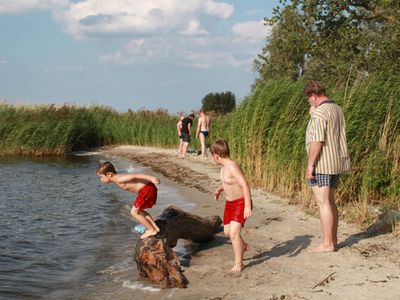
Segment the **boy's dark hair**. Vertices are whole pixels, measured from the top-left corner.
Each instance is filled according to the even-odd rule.
[[[117,174],[117,170],[116,172],[114,165],[110,162],[107,161],[100,164],[97,169],[96,172],[97,175],[105,175],[110,172],[114,174]]]
[[[326,96],[326,92],[325,87],[322,83],[315,81],[310,80],[310,81],[307,82],[305,87],[304,90],[304,94],[306,97],[310,97],[311,95],[322,96]]]
[[[192,113],[191,114],[190,113],[188,117],[190,118],[193,119],[195,118],[195,115]]]
[[[227,141],[223,140],[216,140],[211,146],[211,152],[212,154],[216,154],[223,158],[229,158],[230,156],[230,150]]]

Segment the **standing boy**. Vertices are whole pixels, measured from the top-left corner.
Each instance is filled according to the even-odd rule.
[[[151,207],[156,203],[157,195],[157,189],[155,185],[160,183],[159,179],[155,177],[142,174],[117,174],[116,170],[112,163],[108,162],[105,162],[100,164],[96,171],[96,175],[100,177],[101,182],[108,184],[108,183],[113,182],[123,189],[132,192],[137,193],[138,195],[131,209],[131,214],[135,219],[146,227],[146,231],[140,236],[143,239],[157,234],[160,230],[149,213],[143,210]]]
[[[326,95],[325,88],[321,83],[314,81],[310,81],[305,86],[304,93],[308,100],[311,107],[310,110],[311,117],[307,127],[306,138],[306,146],[308,157],[308,162],[306,172],[306,176],[308,183],[311,187],[319,209],[321,226],[322,226],[323,240],[319,246],[308,252],[329,252],[334,251],[337,244],[337,236],[339,217],[334,197],[335,190],[338,184],[340,174],[350,172],[350,160],[347,147],[345,121],[342,109]]]
[[[235,258],[234,261],[234,265],[230,271],[231,272],[238,273],[242,271],[244,267],[243,262],[243,254],[248,248],[248,246],[243,239],[241,235],[241,230],[244,225],[245,220],[252,216],[252,203],[249,185],[248,184],[241,169],[237,163],[230,158],[230,151],[227,142],[222,140],[217,140],[211,147],[211,152],[214,162],[221,166],[220,175],[222,183],[217,188],[214,194],[215,201],[218,201],[221,192],[224,191],[226,198],[226,203],[224,213],[224,234],[230,237],[232,244]]]

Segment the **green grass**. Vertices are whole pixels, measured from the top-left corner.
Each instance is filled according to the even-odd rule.
[[[228,140],[233,158],[238,161],[252,184],[262,187],[269,191],[289,196],[299,203],[309,206],[311,197],[310,189],[306,185],[304,173],[306,164],[305,133],[309,117],[307,100],[302,94],[304,82],[283,79],[260,86],[239,105],[236,111],[222,117],[213,116],[211,133],[208,143],[220,138]],[[0,104],[0,155],[65,155],[74,150],[80,150],[107,145],[125,144],[154,146],[170,148],[178,146],[178,140],[176,130],[177,117],[162,110],[119,113],[110,108],[101,106],[83,107],[66,105],[60,106],[51,105],[43,106],[14,106],[7,104]],[[371,204],[400,209],[400,79],[379,74],[358,80],[353,86],[343,87],[329,86],[330,95],[344,110],[347,126],[347,137],[352,166],[351,174],[343,176],[338,191],[338,200],[341,205],[351,205],[359,208],[360,212],[356,217],[362,222],[367,218],[365,212]],[[199,149],[198,141],[192,136],[191,148]],[[195,132],[197,119],[193,127]]]

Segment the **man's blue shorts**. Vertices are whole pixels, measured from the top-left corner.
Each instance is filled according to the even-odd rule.
[[[308,178],[307,181],[308,185],[311,186],[320,186],[318,187],[326,186],[332,188],[337,188],[339,181],[340,175],[338,174],[330,175],[332,174],[322,174],[316,173],[318,174],[314,174],[315,178],[310,180]]]

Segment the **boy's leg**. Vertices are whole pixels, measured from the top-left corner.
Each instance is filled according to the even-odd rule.
[[[334,233],[335,225],[337,222],[337,217],[335,217],[335,210],[337,214],[337,209],[335,204],[332,205],[330,197],[331,189],[327,186],[321,186],[323,187],[316,186],[311,187],[317,204],[319,208],[320,216],[320,221],[322,229],[323,235],[323,242],[319,246],[315,248],[310,250],[309,252],[329,252],[334,251]]]
[[[142,209],[139,213],[145,216],[146,220],[147,218],[156,230],[158,233],[160,230],[159,228],[150,214],[143,210]]]
[[[157,230],[156,229],[153,225],[145,216],[141,214],[139,208],[137,208],[133,206],[131,210],[131,215],[139,222],[145,226],[147,230],[145,232],[141,237],[142,239],[157,234]]]
[[[243,255],[246,250],[247,250],[248,246],[244,241],[241,235],[241,232],[242,226],[239,222],[233,221],[231,221],[229,227],[229,235],[232,242],[232,244],[234,252],[235,260],[234,265],[230,272],[238,273],[242,271],[244,266],[243,265]]]

